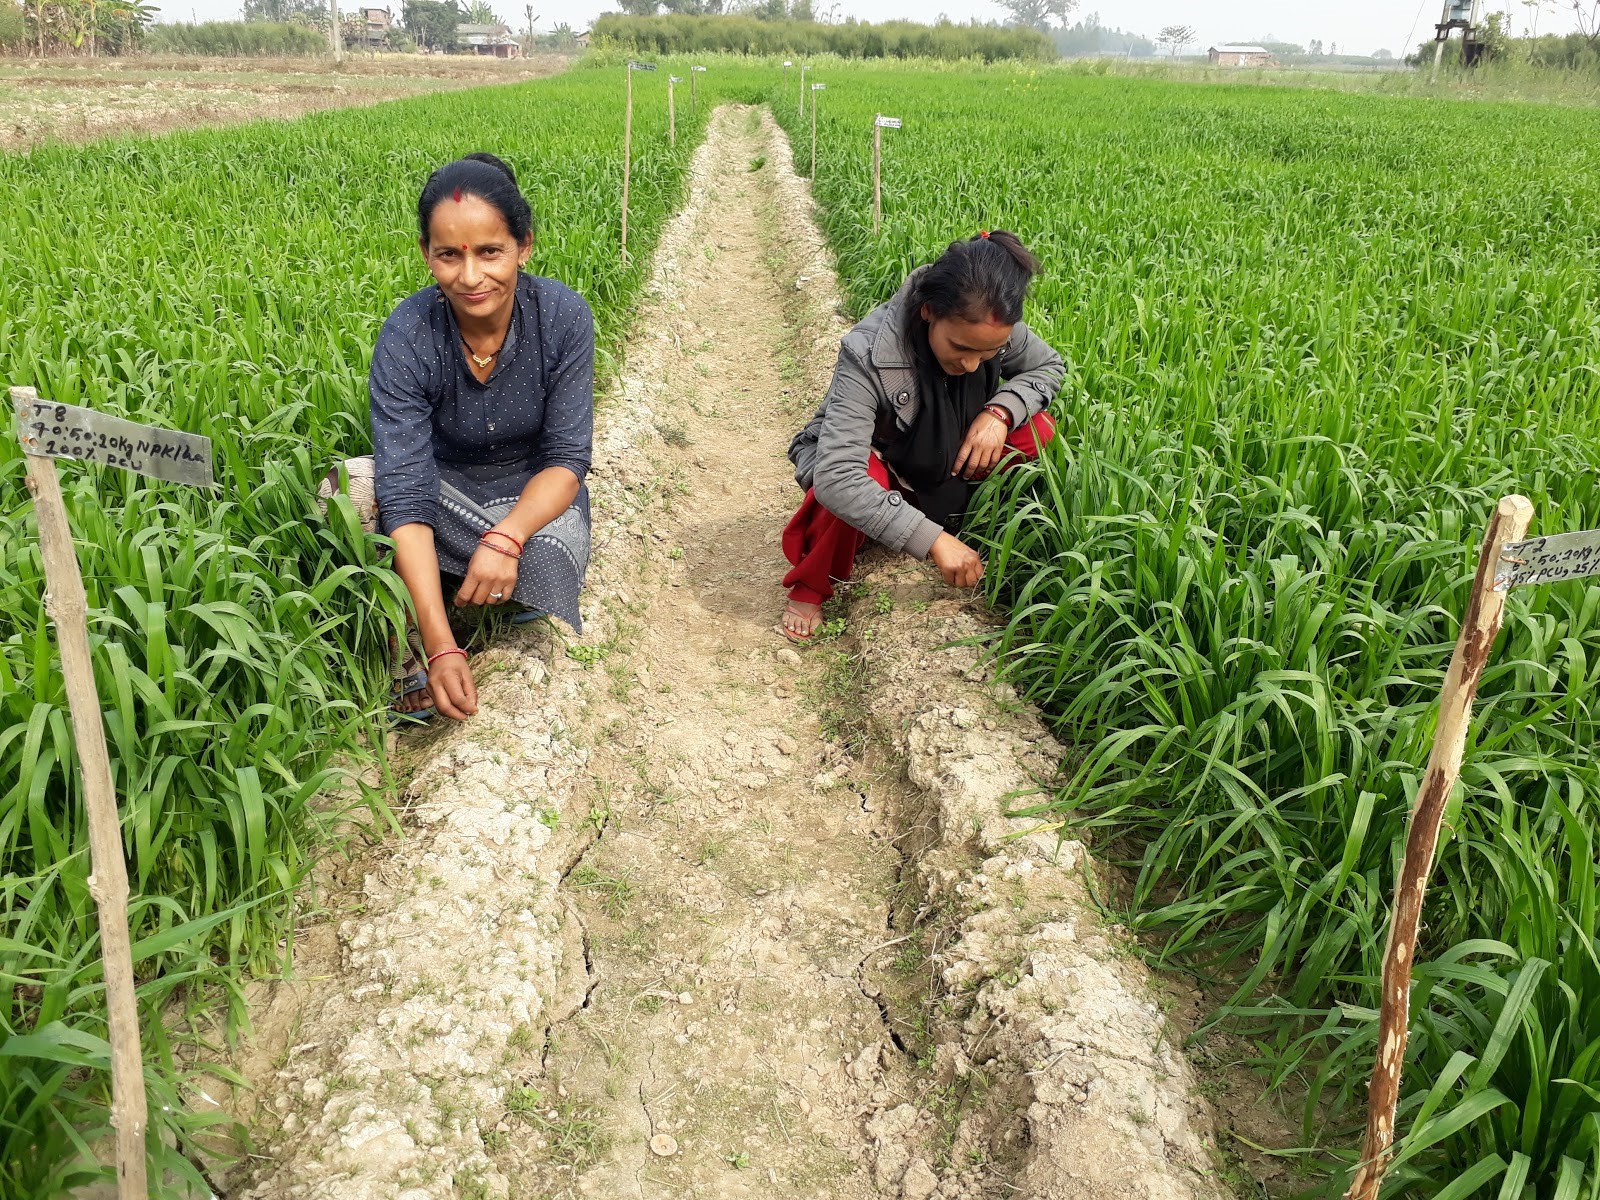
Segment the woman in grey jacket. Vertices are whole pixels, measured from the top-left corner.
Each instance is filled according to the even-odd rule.
[[[1065,372],[1061,357],[1021,322],[1022,304],[1039,262],[1012,233],[988,231],[952,244],[937,261],[912,273],[894,298],[875,309],[843,338],[834,378],[818,412],[790,444],[789,455],[806,498],[783,533],[783,549],[792,567],[782,583],[790,592],[781,630],[793,640],[808,641],[821,623],[821,604],[833,595],[833,583],[849,579],[856,554],[868,539],[936,563],[948,584],[974,586],[984,574],[980,557],[957,536],[970,495],[1010,451],[1034,458],[1055,429],[1045,409],[1060,388]]]

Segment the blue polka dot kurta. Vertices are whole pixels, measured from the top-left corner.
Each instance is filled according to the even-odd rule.
[[[442,571],[462,575],[484,531],[505,516],[535,473],[557,465],[572,470],[581,483],[574,505],[528,542],[518,565],[518,581],[510,601],[552,614],[581,630],[577,602],[589,556],[589,497],[583,483],[592,457],[594,332],[592,312],[581,296],[561,282],[525,273],[519,276],[510,327],[490,377],[482,383],[472,374],[451,305],[437,285],[428,287],[402,301],[384,324],[375,347],[369,379],[378,519],[385,535],[410,522],[432,526]]]

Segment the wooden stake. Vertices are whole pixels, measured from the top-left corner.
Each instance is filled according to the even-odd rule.
[[[874,234],[876,238],[881,233],[881,164],[882,128],[878,123],[881,114],[875,114],[874,123],[873,169],[874,186],[873,199]]]
[[[697,116],[697,84],[696,79],[698,71],[691,65],[689,80],[691,84],[691,117]]]
[[[633,70],[631,64],[624,67],[627,77],[626,92],[624,151],[624,171],[622,195],[621,234],[621,253],[623,262],[627,263],[628,219],[631,164],[632,82]]]
[[[816,177],[817,133],[817,95],[814,88],[811,94],[811,161],[810,177],[813,182]]]
[[[668,76],[669,124],[669,146],[675,148],[676,137],[675,132],[675,110],[674,85],[672,77]]]
[[[805,78],[808,66],[802,65],[799,70],[799,84],[800,88],[799,99],[800,104],[799,113],[803,120],[805,113],[805,103],[806,97],[805,82]]]
[[[1394,1121],[1408,1033],[1411,974],[1426,887],[1447,802],[1459,776],[1477,688],[1501,626],[1506,592],[1494,590],[1494,580],[1503,544],[1523,539],[1534,512],[1528,499],[1514,495],[1501,499],[1487,529],[1471,594],[1441,694],[1436,733],[1428,764],[1411,816],[1404,857],[1397,882],[1382,972],[1377,1061],[1369,1084],[1367,1125],[1357,1172],[1346,1195],[1348,1200],[1377,1200],[1394,1135]]]
[[[113,1093],[111,1122],[116,1131],[118,1194],[120,1200],[147,1200],[145,1139],[148,1118],[127,913],[128,884],[119,819],[87,633],[87,601],[54,460],[25,453],[27,487],[33,497],[46,582],[45,608],[56,630],[79,763],[90,843],[89,889],[97,905],[106,996]],[[18,412],[38,401],[34,388],[12,387],[9,394]]]

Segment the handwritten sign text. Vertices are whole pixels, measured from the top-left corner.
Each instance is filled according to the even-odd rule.
[[[211,441],[207,437],[140,424],[87,408],[38,400],[19,408],[19,435],[24,451],[40,457],[67,458],[118,468],[161,479],[199,486],[210,486],[214,484]]]
[[[1495,588],[1501,590],[1526,585],[1550,583],[1600,574],[1600,529],[1530,539],[1504,545],[1495,578]]]

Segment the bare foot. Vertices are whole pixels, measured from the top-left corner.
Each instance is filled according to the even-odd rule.
[[[822,605],[815,603],[802,602],[791,599],[787,604],[782,617],[781,631],[789,638],[796,641],[810,641],[822,623]]]

